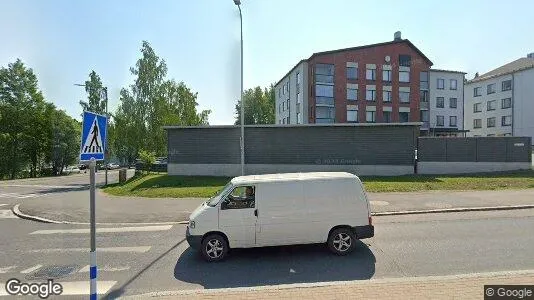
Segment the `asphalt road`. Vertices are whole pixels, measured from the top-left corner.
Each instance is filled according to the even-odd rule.
[[[534,269],[534,234],[534,210],[417,215],[390,217],[375,217],[376,236],[359,244],[356,252],[346,257],[338,257],[330,254],[323,245],[276,247],[257,249],[233,250],[226,261],[214,264],[205,263],[188,246],[184,236],[185,225],[178,225],[133,227],[101,226],[97,238],[99,274],[99,285],[110,298],[118,296],[170,290],[236,287],[294,283],[305,283],[383,278],[457,274],[494,271]],[[18,219],[5,212],[11,205],[0,198],[0,296],[4,282],[11,278],[41,281],[56,275],[60,276],[57,281],[63,283],[69,299],[76,296],[85,299],[88,291],[89,237],[86,226],[39,223]]]

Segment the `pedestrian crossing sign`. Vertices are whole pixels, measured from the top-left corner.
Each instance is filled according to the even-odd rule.
[[[106,140],[107,118],[105,116],[90,112],[84,112],[83,117],[82,134],[80,154],[80,161],[88,161],[93,158],[96,160],[104,160],[104,154],[106,147]]]

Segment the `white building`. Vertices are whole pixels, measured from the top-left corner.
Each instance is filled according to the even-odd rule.
[[[302,60],[275,86],[276,111],[275,116],[275,124],[307,124],[308,122],[307,114],[308,108],[308,89],[306,84],[308,81],[308,61]]]
[[[534,140],[534,52],[526,56],[474,78],[465,84],[465,109],[464,127],[469,130],[467,136],[530,136]]]
[[[429,75],[429,115],[428,119],[430,130],[429,134],[435,136],[464,136],[464,123],[463,119],[464,111],[464,79],[466,73],[457,71],[451,71],[435,69],[430,69]],[[426,121],[426,117],[421,119]]]

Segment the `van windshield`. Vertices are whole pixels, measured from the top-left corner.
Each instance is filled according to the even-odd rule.
[[[229,182],[211,198],[207,201],[207,205],[212,207],[216,206],[220,199],[221,195],[226,194],[232,187],[232,186],[231,182]]]

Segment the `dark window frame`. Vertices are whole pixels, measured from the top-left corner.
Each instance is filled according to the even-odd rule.
[[[458,120],[457,116],[449,116],[449,127],[458,127]],[[454,126],[452,123],[453,117],[455,121],[454,124]]]
[[[507,109],[512,107],[512,99],[510,98],[504,98],[502,99],[501,100],[501,109]],[[506,104],[505,100],[509,100],[509,106],[505,106],[505,102]]]
[[[492,128],[496,127],[496,117],[491,117],[487,118],[487,128]],[[490,127],[490,120],[494,122],[493,123]]]
[[[512,80],[505,80],[501,82],[501,91],[508,91],[512,89]],[[505,89],[505,83],[509,83],[508,82],[510,83],[509,88]]]
[[[475,87],[473,90],[473,94],[474,96],[472,97],[478,97],[482,96],[481,92],[480,88],[481,90],[481,87]]]
[[[444,103],[444,99],[446,98],[442,97],[436,97],[436,108],[445,108]],[[441,106],[440,104],[441,102]]]
[[[445,120],[443,115],[436,115],[436,126],[438,127],[442,127],[446,126],[443,124],[445,124],[444,120]],[[441,121],[441,122],[438,121],[442,120]]]
[[[442,90],[445,89],[445,79],[441,78],[437,78],[437,89],[438,89]],[[440,86],[440,81],[442,84],[441,88]]]
[[[457,90],[457,85],[458,83],[456,79],[450,79],[450,90]],[[452,85],[453,81],[455,83],[454,85],[454,89],[453,87],[453,83]]]
[[[458,99],[454,97],[450,97],[452,98],[449,98],[449,108],[457,108],[458,104],[457,101],[458,103]],[[454,102],[454,106],[451,104],[453,104],[452,100],[454,99],[455,100]]]
[[[346,74],[347,80],[357,80],[358,78],[358,68],[356,67],[346,67]],[[355,70],[354,76],[355,75],[354,77],[349,77],[350,72],[348,71],[350,70],[353,69]]]

